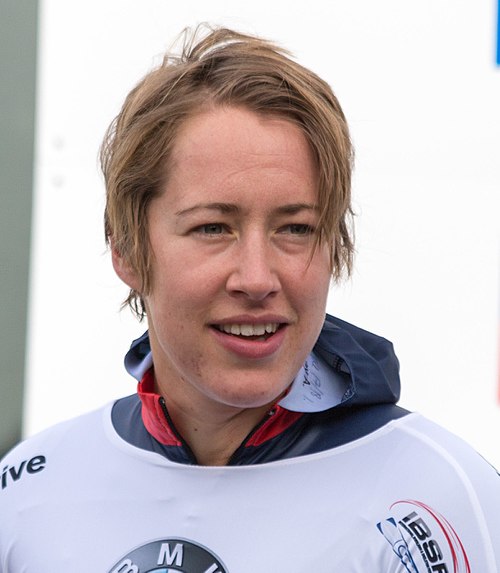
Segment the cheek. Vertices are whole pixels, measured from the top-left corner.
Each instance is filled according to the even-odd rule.
[[[196,305],[196,301],[203,299],[205,293],[220,285],[229,264],[227,260],[219,257],[208,255],[201,249],[174,239],[169,238],[162,242],[168,244],[168,248],[153,248],[154,258],[152,262],[151,285],[151,294],[162,292],[164,296],[180,299],[191,299]]]
[[[296,296],[303,298],[304,302],[312,308],[320,308],[325,306],[331,282],[331,274],[328,254],[320,253],[313,258],[306,270],[302,275],[295,276],[293,283]]]
[[[216,298],[216,293],[211,289],[205,280],[201,280],[195,271],[179,264],[179,270],[175,272],[157,272],[152,283],[150,292],[146,299],[148,320],[153,326],[162,344],[179,348],[182,343],[187,348],[192,348],[194,333],[198,332],[200,325],[205,323],[207,314],[212,305],[212,301]]]
[[[179,304],[186,300],[192,300],[198,297],[203,290],[199,285],[200,281],[195,269],[188,261],[178,260],[173,261],[168,259],[160,260],[156,259],[153,265],[151,276],[151,286],[149,296],[150,303],[157,311],[161,309],[168,310],[174,314],[181,311]]]
[[[193,302],[193,297],[181,289],[177,290],[172,288],[156,292],[147,298],[148,324],[151,336],[155,338],[157,347],[161,350],[161,354],[168,357],[168,362],[175,365],[180,372],[185,371],[193,373],[201,373],[203,357],[199,347],[195,344],[197,328],[199,324],[198,314]]]

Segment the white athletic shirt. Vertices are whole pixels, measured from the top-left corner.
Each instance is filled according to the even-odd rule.
[[[124,441],[114,430],[109,407],[58,425],[17,446],[2,462],[0,484],[0,573],[427,573],[500,573],[500,478],[494,469],[463,441],[415,413],[404,416],[355,441],[323,452],[256,465],[231,467],[205,467],[173,463],[159,454],[137,448]]]

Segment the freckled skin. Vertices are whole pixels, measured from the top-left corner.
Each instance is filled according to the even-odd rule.
[[[174,148],[168,181],[162,194],[152,202],[148,214],[149,233],[153,257],[151,292],[145,296],[157,388],[166,397],[172,417],[179,418],[177,412],[191,412],[208,420],[231,418],[244,411],[255,411],[255,415],[246,415],[248,431],[270,404],[286,390],[315,343],[323,322],[330,279],[330,261],[328,245],[322,245],[311,255],[314,228],[317,223],[317,172],[308,143],[298,127],[283,119],[264,116],[239,108],[216,108],[190,118],[180,130]],[[234,317],[248,317],[284,325],[274,338],[279,344],[268,353],[252,355],[248,341],[242,351],[212,326],[220,322],[245,322]],[[115,254],[115,269],[130,287],[137,288],[140,283],[131,269]]]

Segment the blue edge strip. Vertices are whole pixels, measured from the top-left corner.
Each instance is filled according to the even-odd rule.
[[[498,0],[497,5],[497,16],[496,37],[496,63],[499,67],[500,65],[500,0]]]

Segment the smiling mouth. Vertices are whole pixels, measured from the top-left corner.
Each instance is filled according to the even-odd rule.
[[[225,334],[231,335],[237,337],[243,338],[247,340],[264,341],[268,339],[275,334],[278,330],[284,326],[284,324],[276,323],[265,323],[261,324],[228,324],[214,325],[214,328]]]

